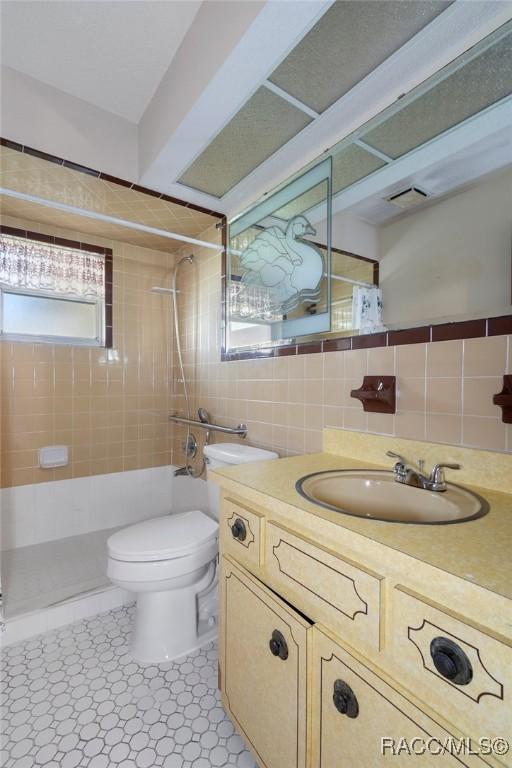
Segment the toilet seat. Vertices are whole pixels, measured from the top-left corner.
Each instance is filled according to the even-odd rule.
[[[181,559],[205,549],[209,549],[208,545],[216,540],[218,535],[218,524],[198,509],[188,512],[169,515],[144,521],[128,527],[112,535],[108,540],[108,558],[127,563],[149,563]]]

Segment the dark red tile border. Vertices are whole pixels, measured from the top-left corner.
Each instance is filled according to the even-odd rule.
[[[344,351],[352,349],[352,337],[342,337],[337,339],[327,339],[322,342],[322,352],[337,351]]]
[[[284,356],[297,355],[297,345],[290,345],[288,346],[282,346],[274,348],[274,356],[279,357]]]
[[[352,337],[352,349],[364,349],[387,346],[387,335],[386,331],[381,333],[371,334],[356,336]]]
[[[105,261],[105,348],[112,348],[113,344],[113,253],[112,249],[98,245],[69,240],[55,236],[45,234],[16,228],[5,225],[0,225],[0,234],[3,234],[58,246],[78,249],[98,254],[104,255]]]
[[[218,212],[193,203],[182,200],[128,181],[50,154],[5,138],[0,136],[0,145],[19,152],[24,153],[67,168],[82,173],[104,180],[162,200],[168,202],[223,220],[226,216]]]
[[[431,340],[436,341],[455,340],[487,336],[487,319],[479,319],[473,320],[435,325],[432,326],[432,333]]]
[[[313,353],[319,352],[346,351],[353,349],[363,349],[419,343],[429,343],[437,341],[464,339],[511,334],[512,330],[512,314],[499,317],[450,323],[439,325],[416,327],[360,336],[342,337],[314,342],[308,342],[261,350],[247,350],[243,352],[223,353],[220,360],[251,359]]]
[[[488,336],[494,336],[499,335],[512,334],[512,315],[505,316],[493,318],[488,319]]]
[[[307,354],[318,353],[322,352],[322,340],[317,342],[310,342],[302,343],[297,345],[297,354]]]
[[[425,326],[393,331],[388,331],[388,346],[395,346],[407,344],[426,343],[430,342],[431,330],[431,326]]]

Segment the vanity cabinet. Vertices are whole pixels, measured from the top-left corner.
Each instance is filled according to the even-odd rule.
[[[308,635],[311,627],[309,623],[257,581],[224,557],[221,566],[221,577],[224,613],[222,623],[221,657],[222,693],[224,703],[261,765],[267,768],[306,768],[306,688]]]
[[[460,768],[465,765],[484,768],[484,763],[476,756],[455,756],[441,750],[441,746],[454,736],[429,717],[374,673],[371,669],[318,629],[312,631],[313,642],[312,665],[312,768],[337,768],[342,766],[364,768],[377,768],[384,763],[399,766],[412,764],[419,767]]]
[[[400,766],[476,768],[512,766],[510,750],[502,754],[490,753],[486,744],[479,748],[479,738],[512,739],[512,642],[490,628],[477,623],[479,593],[472,601],[472,585],[455,584],[456,595],[467,608],[467,616],[439,602],[439,597],[447,594],[445,573],[401,567],[381,549],[374,558],[336,541],[332,529],[296,524],[269,501],[269,508],[224,493],[220,518],[221,577],[220,582],[220,684],[224,707],[250,747],[260,768],[376,768],[384,763]],[[418,592],[418,583],[424,584],[427,595]]]

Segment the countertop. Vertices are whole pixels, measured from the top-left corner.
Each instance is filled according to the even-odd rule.
[[[463,523],[444,525],[426,525],[394,523],[357,518],[320,507],[302,497],[295,489],[296,482],[300,477],[313,472],[338,469],[390,469],[379,465],[366,463],[342,456],[328,453],[316,453],[219,469],[212,472],[212,478],[228,491],[234,492],[233,481],[241,487],[239,493],[243,495],[243,487],[259,494],[262,505],[268,497],[321,518],[370,539],[512,600],[512,494],[464,485],[482,496],[490,504],[490,511],[483,517]]]

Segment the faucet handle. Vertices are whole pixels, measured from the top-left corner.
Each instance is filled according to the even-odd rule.
[[[385,454],[389,457],[398,459],[401,464],[406,465],[406,459],[402,456],[395,452],[388,450]]]
[[[454,470],[458,470],[462,469],[462,465],[457,463],[437,463],[433,468],[430,477],[430,482],[435,486],[445,486],[444,474],[442,470],[446,468]]]

